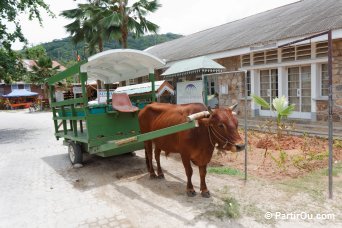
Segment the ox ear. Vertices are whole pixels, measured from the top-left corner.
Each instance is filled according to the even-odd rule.
[[[232,111],[234,111],[234,110],[238,105],[238,103],[236,103],[228,108]]]
[[[211,114],[209,115],[213,114],[213,112],[210,106],[207,107],[209,113]]]

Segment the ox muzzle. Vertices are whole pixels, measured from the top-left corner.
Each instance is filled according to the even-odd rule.
[[[245,148],[245,144],[236,144],[232,146],[231,151],[234,152],[239,152],[244,150]]]

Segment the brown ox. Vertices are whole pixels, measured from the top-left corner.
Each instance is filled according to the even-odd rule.
[[[236,152],[244,149],[243,145],[236,144],[242,140],[238,132],[238,122],[232,111],[233,108],[225,109],[222,108],[213,110],[208,118],[203,118],[199,120],[199,127],[169,135],[161,137],[145,142],[145,151],[147,168],[151,178],[156,177],[152,164],[152,140],[155,146],[155,158],[157,162],[157,169],[158,177],[163,178],[164,176],[160,164],[160,154],[161,150],[165,151],[166,155],[170,153],[180,153],[187,177],[187,192],[188,196],[193,196],[196,194],[191,181],[192,174],[193,172],[190,161],[199,167],[200,179],[200,188],[202,197],[211,197],[205,182],[206,170],[207,165],[211,159],[216,144],[218,149]],[[203,104],[199,104],[176,105],[170,104],[152,103],[139,112],[139,121],[141,132],[144,133],[187,122],[187,116],[198,112],[207,111],[207,109]]]

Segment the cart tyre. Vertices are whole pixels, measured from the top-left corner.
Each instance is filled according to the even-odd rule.
[[[68,152],[69,158],[72,164],[82,164],[83,160],[83,155],[80,144],[74,142],[70,142],[68,148]]]
[[[134,151],[127,153],[128,155],[133,157],[136,156],[136,152]]]

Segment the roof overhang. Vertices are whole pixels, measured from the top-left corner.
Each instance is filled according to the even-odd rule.
[[[120,81],[128,80],[147,75],[154,72],[154,69],[160,68],[166,64],[163,61],[156,57],[146,52],[137,50],[127,49],[114,49],[112,50],[104,51],[88,58],[88,62],[81,66],[80,71],[88,74],[88,79],[93,80],[101,80],[107,83],[114,83]]]
[[[210,53],[206,54],[205,56],[213,60],[216,59],[226,58],[243,55],[250,53],[269,50],[274,49],[284,44],[300,39],[316,34],[317,33],[313,33],[311,34],[307,34],[300,36],[279,40],[273,41],[269,41],[262,43],[251,44],[251,45],[229,50],[224,50],[220,52]],[[324,36],[317,37],[310,40],[305,41],[295,44],[298,45],[307,44],[311,42],[320,42],[327,41],[328,39],[327,35],[322,35]],[[336,29],[332,30],[332,37],[334,40],[337,39],[341,39],[342,37],[342,29]],[[167,63],[164,67],[160,68],[160,69],[172,66],[174,64],[181,61],[188,60],[186,59],[182,59],[180,60],[176,60],[166,61]]]
[[[173,77],[182,76],[190,74],[203,73],[214,73],[221,72],[226,68],[213,60],[205,56],[201,56],[201,57],[194,58],[181,61],[175,63],[162,74],[162,76],[169,77]]]

